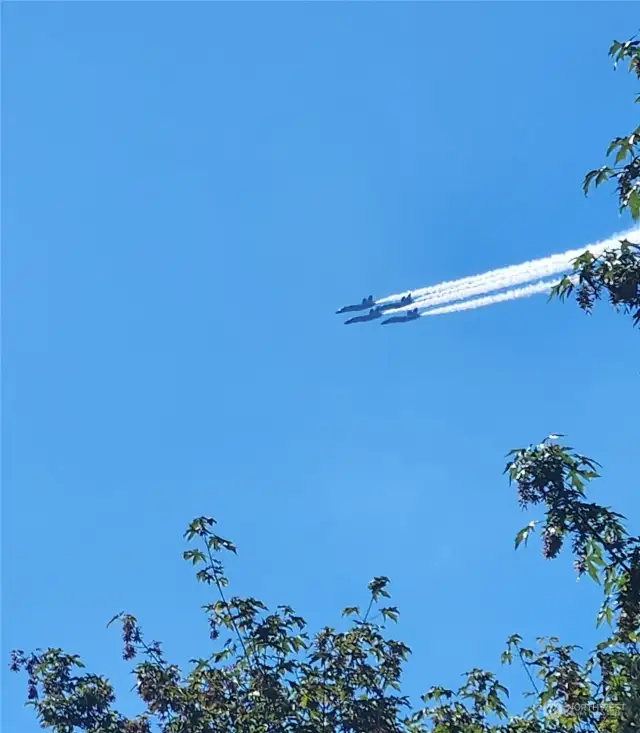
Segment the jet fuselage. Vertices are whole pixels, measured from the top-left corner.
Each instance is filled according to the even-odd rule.
[[[415,320],[420,317],[419,316],[417,309],[416,310],[410,311],[406,314],[391,317],[383,321],[381,325],[384,325],[396,323],[404,323]]]
[[[353,317],[345,321],[345,325],[356,323],[365,322],[377,319],[383,315],[383,311],[379,308],[372,308],[367,315],[357,316]]]
[[[355,312],[359,311],[374,308],[375,302],[372,296],[370,296],[364,299],[363,299],[361,303],[350,305],[345,306],[336,311],[337,314],[340,314],[350,312]]]

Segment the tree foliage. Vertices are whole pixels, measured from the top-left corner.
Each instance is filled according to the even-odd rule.
[[[583,189],[586,195],[592,185],[596,187],[611,179],[616,180],[620,211],[628,210],[634,221],[640,220],[640,127],[636,127],[630,134],[622,137],[616,137],[609,145],[606,153],[607,157],[614,156],[611,165],[606,165],[587,173],[583,183]],[[640,42],[634,38],[624,42],[614,41],[608,52],[613,61],[615,69],[621,62],[628,62],[629,71],[640,80]],[[636,103],[640,102],[640,94],[635,99]]]
[[[194,568],[197,581],[210,587],[215,597],[203,608],[214,649],[208,656],[192,659],[186,671],[168,661],[159,642],[147,640],[136,617],[120,613],[110,621],[120,624],[123,660],[131,665],[143,713],[129,718],[117,710],[114,688],[106,678],[86,671],[80,658],[56,648],[12,653],[11,670],[26,674],[28,702],[42,727],[60,733],[319,733],[323,731],[358,733],[432,732],[437,733],[636,733],[640,727],[640,539],[628,533],[623,516],[588,499],[587,488],[599,477],[597,463],[561,443],[555,434],[532,446],[511,451],[505,471],[524,509],[540,509],[542,518],[529,522],[515,537],[515,548],[527,545],[533,534],[539,531],[544,558],[555,559],[566,545],[574,557],[575,571],[601,586],[602,604],[593,622],[607,631],[602,642],[588,652],[554,638],[540,638],[532,649],[517,635],[509,637],[501,662],[520,665],[530,688],[518,713],[508,712],[509,692],[493,673],[477,669],[467,672],[458,690],[430,687],[417,708],[401,693],[402,671],[411,650],[389,633],[400,612],[390,602],[388,577],[375,577],[369,584],[365,605],[344,608],[344,629],[327,626],[312,634],[303,618],[287,605],[269,609],[259,599],[230,595],[222,557],[237,550],[231,541],[216,534],[214,518],[198,517],[186,528],[184,560]],[[639,319],[637,248],[624,242],[620,249],[597,258],[585,255],[576,262],[577,301],[586,311],[606,290],[614,307],[633,312],[635,325]],[[635,219],[639,218],[637,132],[610,145],[620,166],[588,173],[586,184],[616,178],[622,208],[628,208]],[[612,45],[614,61],[629,60],[631,69],[640,78],[640,48],[636,40]],[[556,289],[562,298],[572,291],[574,280]]]
[[[575,292],[576,302],[585,312],[590,313],[596,301],[606,296],[615,309],[631,315],[634,326],[640,325],[640,246],[624,239],[619,248],[609,250],[597,257],[587,251],[574,262],[573,273],[563,278],[552,290],[552,297],[557,296],[563,300]],[[584,180],[583,189],[586,195],[592,187],[597,187],[610,180],[615,180],[620,213],[628,212],[636,224],[640,219],[640,125],[626,136],[614,138],[609,145],[605,155],[613,157],[612,163],[588,172]],[[628,62],[628,70],[640,80],[640,41],[632,39],[625,42],[614,41],[609,51],[615,69],[621,62]],[[640,103],[640,94],[634,101]]]
[[[628,535],[621,515],[586,499],[586,486],[598,476],[595,462],[547,438],[538,445],[511,452],[506,470],[523,507],[543,506],[546,514],[540,523],[544,557],[555,559],[566,541],[570,541],[578,574],[587,574],[603,588],[603,603],[596,621],[610,626],[610,634],[583,662],[577,659],[575,646],[561,644],[557,638],[540,639],[536,650],[524,647],[519,636],[510,637],[501,661],[522,664],[532,684],[530,705],[518,716],[508,715],[508,691],[492,673],[473,668],[457,691],[432,686],[422,698],[423,706],[412,711],[409,700],[400,693],[402,668],[411,650],[387,631],[398,619],[398,608],[387,604],[389,579],[381,576],[369,582],[366,608],[346,607],[342,614],[351,621],[345,630],[327,627],[310,636],[304,619],[287,605],[270,610],[256,598],[228,597],[221,553],[237,551],[231,542],[215,534],[213,518],[197,517],[184,535],[193,545],[184,552],[184,560],[196,567],[196,579],[216,590],[217,599],[203,607],[215,650],[205,658],[193,659],[187,672],[168,662],[158,641],[147,642],[136,618],[124,613],[113,618],[121,625],[123,658],[133,664],[137,694],[146,710],[131,720],[116,711],[114,690],[106,678],[85,672],[81,660],[58,649],[13,654],[12,669],[27,671],[28,698],[42,726],[58,733],[147,733],[290,732],[315,733],[322,731],[366,732],[429,731],[436,733],[544,733],[590,731],[601,733],[629,733],[640,730],[640,538]],[[539,523],[531,522],[516,536],[516,546],[526,542]]]

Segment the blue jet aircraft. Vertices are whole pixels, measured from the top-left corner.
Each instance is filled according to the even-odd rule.
[[[382,309],[378,307],[371,309],[368,314],[353,317],[344,322],[345,325],[370,321],[382,317],[383,313]]]
[[[391,324],[396,323],[403,323],[411,321],[419,318],[418,308],[410,310],[405,314],[393,316],[383,321],[382,321],[381,325]]]
[[[380,307],[384,310],[391,310],[409,305],[413,303],[413,298],[411,294],[406,295],[408,296],[402,296],[399,301],[396,301],[382,304]]]
[[[337,314],[339,314],[370,309],[374,306],[375,302],[372,295],[362,299],[361,303],[352,305],[348,305],[343,307],[336,311]]]

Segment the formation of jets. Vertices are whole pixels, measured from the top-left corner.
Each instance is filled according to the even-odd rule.
[[[398,300],[376,305],[372,295],[362,299],[360,303],[345,306],[336,311],[337,314],[349,313],[367,310],[368,308],[368,313],[351,317],[343,323],[346,325],[376,320],[382,318],[386,312],[410,305],[414,302],[412,295],[410,294],[402,297]],[[414,308],[402,313],[396,315],[392,315],[381,322],[381,325],[397,323],[405,323],[419,318],[418,308]]]

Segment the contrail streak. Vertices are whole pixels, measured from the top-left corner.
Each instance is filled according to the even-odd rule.
[[[425,296],[419,299],[414,299],[413,303],[394,309],[386,311],[391,314],[400,311],[404,311],[416,308],[422,309],[445,303],[453,302],[507,288],[559,274],[571,268],[571,263],[574,257],[569,257],[564,262],[558,261],[553,261],[549,258],[533,263],[531,267],[520,266],[510,274],[484,278],[473,284],[458,288],[453,288],[440,293]],[[596,246],[590,251],[594,251]]]
[[[420,314],[420,317],[441,315],[466,310],[470,310],[495,304],[496,303],[514,300],[528,297],[548,291],[560,281],[557,279],[550,281],[543,281],[524,287],[511,290],[491,296],[469,300],[464,302],[455,304],[426,311]]]
[[[407,291],[378,300],[376,304],[383,304],[411,294],[415,303],[395,310],[406,310],[417,307],[421,308],[439,303],[448,302],[530,281],[539,278],[561,273],[569,269],[573,260],[588,250],[595,256],[602,254],[605,250],[619,248],[621,238],[636,242],[640,241],[640,229],[636,228],[616,235],[606,240],[561,253],[511,266],[496,269],[483,274],[463,278],[412,291]]]

